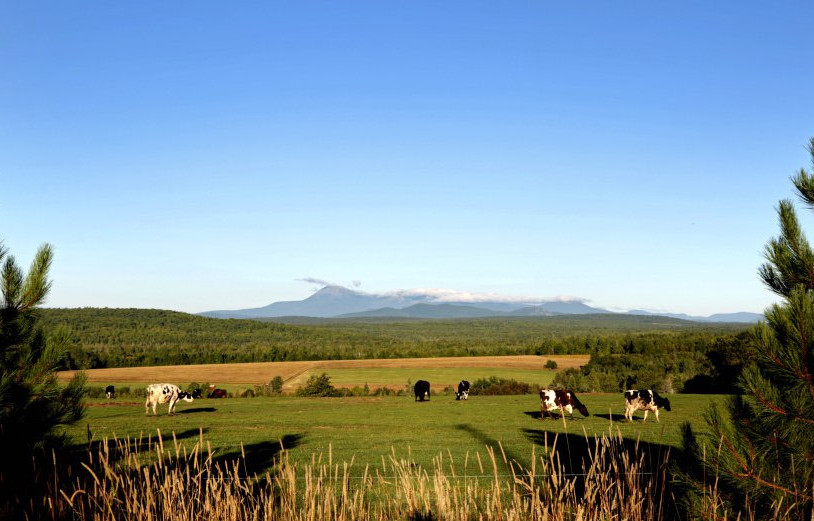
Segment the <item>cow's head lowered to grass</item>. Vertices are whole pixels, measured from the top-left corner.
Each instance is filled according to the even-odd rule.
[[[569,390],[554,389],[541,389],[540,393],[541,405],[541,419],[545,418],[547,414],[553,411],[560,410],[567,412],[573,417],[573,411],[575,408],[585,417],[590,416],[587,407],[583,404],[579,400],[573,392]]]
[[[157,415],[157,404],[168,403],[168,414],[171,415],[175,414],[175,406],[180,399],[188,402],[192,402],[193,398],[191,394],[180,390],[180,388],[172,384],[152,384],[147,387],[145,409],[145,414],[149,415],[149,409],[152,405],[154,415]]]

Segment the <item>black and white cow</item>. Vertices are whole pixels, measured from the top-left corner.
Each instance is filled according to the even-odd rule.
[[[105,394],[106,398],[111,399],[115,397],[115,389],[113,385],[108,385],[105,389]]]
[[[193,398],[190,394],[180,390],[176,385],[170,384],[152,384],[147,387],[145,410],[145,414],[149,416],[149,409],[152,405],[154,415],[157,415],[157,404],[168,403],[168,414],[171,415],[175,414],[175,406],[180,399],[188,402],[192,402]]]
[[[425,395],[427,400],[431,399],[430,398],[430,382],[423,380],[416,380],[414,387],[415,401],[424,401]]]
[[[193,389],[191,393],[191,397],[194,399],[198,398],[202,398],[202,390],[199,388],[195,388],[197,389]]]
[[[626,405],[625,416],[629,421],[633,421],[633,414],[638,410],[644,410],[644,417],[643,421],[646,421],[648,412],[654,412],[657,422],[659,422],[659,409],[662,408],[667,411],[671,411],[669,399],[661,397],[656,391],[649,390],[626,390],[624,393]]]
[[[582,415],[587,417],[589,414],[588,409],[583,405],[572,391],[566,390],[561,390],[541,389],[540,393],[541,407],[541,419],[544,419],[546,415],[553,411],[560,410],[564,412],[568,412],[571,417],[573,417],[573,411],[575,407]]]
[[[470,381],[462,380],[457,387],[456,396],[456,400],[467,400],[470,389]]]

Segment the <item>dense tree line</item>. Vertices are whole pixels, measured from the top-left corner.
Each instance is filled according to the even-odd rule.
[[[599,352],[593,352],[589,363],[581,368],[569,369],[558,374],[553,381],[554,386],[580,391],[595,392],[612,392],[635,388],[655,389],[663,392],[720,393],[726,394],[736,392],[735,382],[743,367],[751,361],[749,351],[746,347],[751,337],[750,332],[745,331],[737,334],[723,335],[712,338],[663,338],[661,343],[650,342],[648,338],[638,342],[625,343],[621,352],[615,350]]]
[[[250,320],[216,319],[163,310],[85,308],[81,309],[42,309],[42,322],[52,334],[71,346],[63,364],[67,369],[211,363],[372,358],[397,358],[450,356],[584,354],[609,355],[645,355],[675,353],[674,358],[691,353],[705,353],[718,344],[727,344],[749,326],[728,324],[700,324],[657,317],[618,316],[547,317],[526,319],[492,319],[394,322],[336,322],[306,325],[291,325]]]

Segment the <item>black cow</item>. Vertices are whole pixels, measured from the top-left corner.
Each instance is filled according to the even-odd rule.
[[[105,389],[105,396],[109,399],[115,398],[115,389],[113,385],[108,385]]]
[[[202,390],[199,388],[197,388],[192,390],[191,395],[192,398],[201,398],[202,396]]]
[[[456,400],[467,400],[470,389],[470,384],[467,380],[462,380],[458,385],[456,393]]]
[[[659,409],[662,408],[667,411],[671,411],[671,406],[668,399],[662,397],[655,391],[649,390],[626,390],[624,393],[626,405],[625,416],[629,421],[633,421],[633,414],[638,410],[642,409],[645,411],[643,421],[646,421],[647,416],[650,411],[654,412],[658,423],[659,421]]]
[[[430,398],[430,382],[423,380],[417,380],[414,386],[415,401],[424,401],[425,395],[427,400],[431,399]]]
[[[559,390],[540,389],[541,409],[541,419],[545,418],[546,414],[558,409],[569,413],[573,418],[573,409],[576,408],[582,415],[587,417],[590,414],[584,404],[582,404],[573,392],[568,390]]]

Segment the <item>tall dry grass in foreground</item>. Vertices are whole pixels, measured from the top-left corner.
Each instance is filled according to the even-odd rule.
[[[568,471],[558,452],[551,448],[563,440],[547,439],[532,458],[531,468],[522,468],[506,456],[501,447],[488,448],[488,458],[466,456],[465,461],[454,461],[449,453],[439,453],[430,469],[418,466],[407,458],[383,457],[381,467],[357,469],[350,462],[334,463],[330,453],[314,456],[309,464],[293,464],[284,450],[278,454],[274,472],[248,477],[244,460],[216,461],[202,437],[188,450],[173,437],[172,447],[163,443],[160,435],[154,440],[105,440],[88,451],[88,462],[70,470],[71,477],[54,483],[42,503],[50,519],[137,520],[276,520],[285,521],[350,520],[553,520],[657,520],[675,516],[676,512],[665,513],[666,505],[675,505],[665,492],[667,453],[654,465],[645,461],[644,451],[626,448],[619,433],[593,438],[581,469]]]

